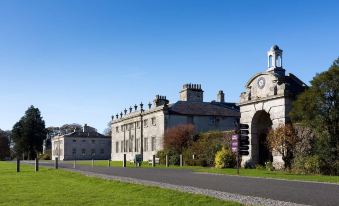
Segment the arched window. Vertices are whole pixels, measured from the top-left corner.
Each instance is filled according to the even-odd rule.
[[[282,60],[280,55],[278,55],[276,59],[276,66],[278,67],[282,67]]]
[[[272,67],[272,57],[273,59],[272,55],[269,55],[269,67]]]

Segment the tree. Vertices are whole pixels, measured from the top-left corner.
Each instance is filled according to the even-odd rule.
[[[304,124],[308,127],[313,129],[316,137],[314,151],[315,154],[319,155],[320,159],[322,162],[322,172],[328,174],[338,174],[339,162],[338,158],[339,142],[339,110],[338,106],[339,98],[339,58],[337,58],[329,69],[329,70],[316,75],[311,82],[311,86],[305,92],[301,94],[293,104],[293,108],[290,114],[293,122],[299,122]]]
[[[177,153],[182,154],[183,150],[191,143],[192,143],[194,139],[195,129],[194,125],[190,124],[183,124],[185,125],[180,125],[169,129],[165,132],[164,137],[164,147],[165,149],[174,151]]]
[[[45,128],[45,123],[38,108],[32,106],[28,108],[23,117],[13,126],[12,133],[12,138],[15,143],[15,150],[18,156],[23,154],[29,158],[27,159],[35,158],[39,152],[43,152],[42,151],[43,140],[46,138],[47,132]]]
[[[0,128],[0,160],[4,160],[9,157],[10,157],[10,142],[9,137],[7,132],[3,131]]]
[[[60,130],[61,134],[65,134],[70,133],[76,131],[82,131],[83,129],[82,125],[75,123],[71,123],[73,124],[65,124],[60,127]]]
[[[112,128],[111,127],[112,121],[109,121],[107,124],[107,126],[104,131],[104,135],[107,136],[111,136],[112,134]]]
[[[291,165],[295,148],[295,147],[300,140],[297,135],[294,129],[291,124],[287,124],[285,125],[280,125],[276,128],[275,129],[271,129],[267,137],[267,143],[269,148],[271,152],[276,152],[283,156],[282,157],[282,158],[284,162],[284,168],[287,169],[291,169]]]

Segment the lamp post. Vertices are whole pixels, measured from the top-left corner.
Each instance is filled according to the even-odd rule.
[[[143,104],[141,101],[140,106],[140,114],[141,124],[140,122],[141,130],[140,128],[141,132],[140,141],[141,147],[140,145],[141,152],[140,150],[141,158],[141,163],[143,160]]]

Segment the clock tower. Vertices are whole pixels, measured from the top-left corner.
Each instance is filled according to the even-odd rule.
[[[285,75],[285,69],[283,69],[282,60],[282,56],[283,50],[281,50],[277,45],[273,45],[267,53],[268,57],[268,67],[267,72],[276,73],[274,74],[283,75],[281,76]]]
[[[298,94],[304,91],[307,86],[302,81],[292,74],[285,75],[285,70],[282,64],[282,51],[277,45],[273,45],[267,53],[268,59],[268,67],[266,71],[257,73],[249,79],[245,87],[245,92],[241,93],[239,102],[241,116],[240,123],[249,125],[249,135],[250,141],[249,152],[249,156],[242,156],[242,165],[250,162],[254,164],[264,164],[268,161],[272,161],[274,166],[277,168],[283,167],[283,162],[282,158],[278,153],[269,151],[266,142],[266,137],[270,129],[289,122],[289,112],[292,108],[292,104]]]

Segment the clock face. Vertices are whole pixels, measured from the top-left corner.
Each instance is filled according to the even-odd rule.
[[[264,88],[265,84],[265,78],[264,77],[260,77],[257,82],[258,86],[260,89]]]

